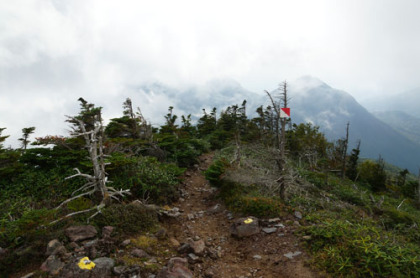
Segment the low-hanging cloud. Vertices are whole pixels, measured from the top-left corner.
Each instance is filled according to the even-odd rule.
[[[405,90],[419,86],[417,75],[420,69],[419,37],[420,27],[417,12],[420,8],[420,2],[414,0],[392,1],[350,1],[346,2],[328,1],[215,1],[208,2],[180,0],[176,1],[106,1],[94,0],[76,1],[15,0],[0,2],[0,113],[0,127],[8,127],[4,134],[13,134],[8,144],[14,144],[23,127],[37,126],[37,136],[66,132],[65,114],[76,115],[78,108],[77,99],[81,96],[103,108],[109,117],[116,117],[126,96],[136,100],[146,116],[153,120],[162,117],[173,100],[159,94],[151,99],[136,89],[143,84],[158,81],[176,88],[202,85],[210,80],[228,77],[236,80],[247,89],[257,92],[275,87],[284,79],[293,79],[306,74],[314,75],[333,86],[347,91],[358,97],[363,97],[370,93],[376,96]],[[191,113],[181,108],[178,113]],[[143,108],[141,103],[149,103]]]

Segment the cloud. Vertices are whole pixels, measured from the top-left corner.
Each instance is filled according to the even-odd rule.
[[[182,88],[204,84],[212,79],[233,78],[248,90],[258,92],[275,88],[279,82],[308,74],[316,76],[332,86],[349,92],[358,97],[386,94],[403,91],[419,86],[417,75],[420,69],[420,26],[417,12],[420,8],[420,2],[414,0],[392,1],[309,1],[207,1],[112,1],[90,0],[79,1],[39,0],[16,0],[0,2],[0,126],[5,126],[10,134],[19,134],[22,128],[32,124],[37,126],[37,133],[63,132],[63,114],[77,114],[78,106],[76,101],[80,96],[101,106],[112,116],[118,115],[125,97],[131,97],[141,103],[150,101],[154,104],[143,108],[153,119],[162,117],[172,100],[159,95],[152,99],[133,88],[156,80],[173,87]]]

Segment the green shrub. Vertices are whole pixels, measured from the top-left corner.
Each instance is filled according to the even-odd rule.
[[[205,172],[205,176],[208,181],[214,186],[218,186],[219,187],[222,185],[221,178],[224,173],[229,166],[230,165],[228,161],[224,158],[223,157],[214,161],[210,166]]]
[[[101,214],[94,218],[94,223],[101,228],[105,226],[112,226],[118,229],[120,233],[129,235],[138,233],[143,231],[147,231],[154,227],[157,223],[157,215],[156,211],[149,209],[144,206],[137,204],[130,204],[126,205],[120,204],[114,204],[104,209]]]
[[[6,243],[6,245],[13,243],[17,244],[25,239],[31,239],[39,235],[45,234],[46,228],[45,228],[50,222],[54,220],[54,211],[44,209],[38,210],[29,210],[23,213],[23,215],[18,219],[14,221],[8,221],[4,219],[0,222],[0,240],[2,243]]]
[[[279,200],[275,198],[264,197],[260,196],[256,197],[250,196],[242,196],[239,198],[230,205],[233,208],[237,211],[242,213],[246,215],[250,215],[258,217],[276,217],[284,214],[285,208],[284,204]]]
[[[396,208],[390,207],[385,209],[384,210],[383,214],[384,218],[384,220],[383,218],[384,224],[388,227],[394,227],[399,224],[401,224],[405,225],[405,226],[414,224],[416,222],[414,217],[413,217],[408,213],[404,211],[398,210]]]
[[[420,273],[420,258],[418,257],[420,249],[417,245],[411,244],[402,244],[392,240],[390,235],[372,225],[364,224],[352,224],[346,221],[336,220],[317,225],[304,228],[304,231],[312,237],[307,243],[314,256],[314,262],[319,266],[336,276],[361,277],[419,277]]]
[[[135,198],[145,198],[149,197],[153,202],[161,204],[167,203],[176,199],[178,193],[177,190],[177,186],[179,183],[179,176],[184,173],[185,169],[180,168],[173,164],[167,164],[159,162],[155,157],[137,157],[128,159],[132,162],[126,164],[120,168],[110,172],[110,178],[113,182],[113,186],[117,188],[129,189]]]
[[[335,186],[332,192],[335,194],[342,200],[349,203],[360,206],[365,206],[366,204],[364,200],[362,198],[360,193],[351,188],[343,186]]]
[[[179,167],[188,167],[193,165],[197,163],[197,159],[201,154],[209,149],[209,144],[205,140],[199,139],[195,139],[179,138],[174,135],[169,135],[165,134],[160,137],[158,143],[159,147],[163,149],[167,156],[167,161],[176,163]]]
[[[318,188],[325,189],[328,187],[327,181],[327,177],[325,173],[319,172],[310,171],[306,171],[304,174],[307,181],[318,187]]]

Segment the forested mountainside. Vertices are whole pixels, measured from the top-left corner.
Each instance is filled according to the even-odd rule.
[[[335,89],[323,82],[314,78],[306,77],[299,83],[310,84],[302,88],[298,88],[293,91],[291,103],[294,113],[293,122],[300,123],[312,122],[314,124],[320,126],[321,131],[331,140],[336,140],[345,136],[346,123],[350,124],[349,140],[350,146],[354,147],[361,140],[361,157],[374,158],[383,157],[385,160],[402,168],[408,168],[412,173],[416,173],[420,164],[420,144],[412,140],[414,136],[408,137],[410,131],[415,134],[415,126],[407,122],[400,127],[406,131],[401,133],[391,121],[380,121],[356,101],[351,95],[346,92]],[[390,114],[387,113],[389,119]]]
[[[225,109],[205,109],[195,124],[191,115],[175,115],[171,106],[164,116],[164,124],[157,128],[152,126],[129,99],[125,99],[121,116],[104,125],[102,109],[80,97],[80,111],[62,124],[69,125],[72,131],[68,136],[50,136],[31,138],[36,126],[22,129],[21,148],[5,148],[2,143],[7,137],[7,128],[0,128],[0,270],[3,277],[19,277],[30,272],[33,277],[76,274],[80,277],[123,277],[134,274],[146,277],[167,277],[175,273],[184,277],[224,277],[219,274],[244,275],[260,271],[264,277],[296,277],[289,264],[295,259],[312,277],[333,276],[351,276],[415,277],[420,275],[419,223],[420,219],[420,188],[418,178],[404,169],[385,171],[385,160],[359,160],[360,146],[351,147],[345,133],[339,141],[329,141],[319,128],[309,123],[294,124],[280,112],[287,98],[288,88],[285,82],[279,91],[268,93],[269,105],[258,106],[254,117],[249,119],[247,101],[233,103]],[[223,211],[216,206],[208,211],[191,211],[191,203],[222,202]],[[212,234],[198,234],[200,219],[204,219],[212,229]],[[221,217],[225,214],[220,228],[213,226],[212,217]],[[202,170],[211,186],[204,185],[198,176]],[[232,269],[236,264],[253,266],[249,269]],[[243,248],[253,243],[259,254]],[[206,193],[202,200],[192,196]],[[78,230],[88,235],[77,238]],[[285,248],[300,248],[287,253]],[[179,228],[179,223],[192,223]]]

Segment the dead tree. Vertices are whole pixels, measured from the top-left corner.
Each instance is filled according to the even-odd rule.
[[[76,137],[83,136],[86,145],[85,146],[89,154],[89,158],[92,163],[93,173],[92,175],[82,173],[78,168],[74,168],[77,173],[64,179],[69,179],[80,176],[86,179],[87,181],[84,185],[72,193],[72,197],[69,198],[61,203],[56,209],[58,209],[62,207],[73,200],[86,196],[90,196],[95,201],[96,205],[88,209],[72,213],[50,223],[52,224],[69,217],[79,214],[85,213],[96,210],[96,212],[88,218],[88,221],[99,213],[107,205],[114,199],[119,201],[119,197],[123,197],[130,194],[129,190],[118,190],[106,184],[112,183],[108,179],[105,168],[109,163],[105,162],[104,146],[103,142],[104,138],[104,129],[101,116],[101,109],[95,108],[97,109],[95,113],[90,113],[90,121],[91,125],[87,125],[80,117],[72,117],[68,116],[68,121],[73,123],[77,126],[73,130],[72,135]],[[87,109],[93,108],[93,105],[87,106]],[[87,111],[94,112],[93,109]],[[88,130],[87,126],[92,128]]]
[[[277,101],[275,101],[271,94],[267,91],[265,91],[269,98],[273,106],[275,113],[275,136],[276,140],[275,145],[279,153],[279,157],[276,161],[280,172],[280,177],[276,181],[279,185],[279,195],[284,201],[285,197],[286,183],[284,178],[286,161],[285,156],[286,134],[286,128],[287,118],[281,116],[281,107],[287,108],[288,102],[288,92],[287,83],[286,81],[281,84],[279,89],[280,93],[280,99]],[[279,124],[282,126],[280,130]]]
[[[342,163],[341,178],[344,179],[346,171],[347,152],[348,147],[349,133],[349,121],[346,126],[346,139],[345,137],[342,153]]]

